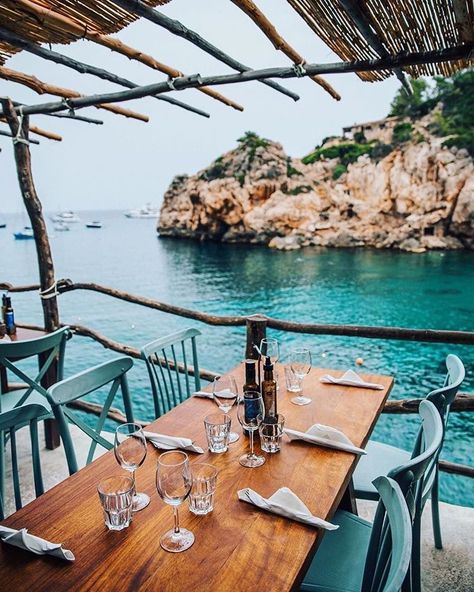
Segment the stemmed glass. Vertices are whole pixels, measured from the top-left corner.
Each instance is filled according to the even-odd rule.
[[[259,427],[263,419],[265,412],[262,396],[258,391],[247,391],[238,399],[237,412],[238,419],[243,428],[248,429],[250,436],[250,452],[240,457],[239,461],[242,466],[250,468],[259,467],[265,463],[265,457],[254,454],[254,433]]]
[[[237,399],[237,385],[234,377],[230,375],[226,375],[218,378],[215,378],[213,384],[213,396],[214,400],[222,412],[227,414],[231,409]],[[239,434],[235,432],[230,432],[228,443],[233,443],[239,440]]]
[[[305,348],[296,348],[290,352],[290,366],[292,371],[301,383],[302,384],[303,379],[309,372],[312,366],[311,353],[309,349]],[[291,399],[291,402],[297,405],[306,405],[311,403],[311,399],[302,395],[299,395]]]
[[[134,485],[134,493],[132,510],[135,512],[143,509],[150,503],[150,499],[148,495],[144,493],[137,493],[135,486],[135,470],[142,465],[146,457],[147,449],[146,439],[140,425],[133,423],[126,423],[117,427],[115,434],[114,449],[116,459],[122,468],[132,473]]]
[[[195,539],[193,533],[186,529],[180,529],[179,524],[179,519],[178,508],[190,494],[192,486],[192,476],[187,453],[179,451],[170,451],[160,455],[158,459],[156,475],[156,485],[158,493],[162,500],[167,504],[172,506],[174,511],[174,528],[166,532],[160,539],[160,545],[164,550],[175,553],[184,551],[193,545]]]

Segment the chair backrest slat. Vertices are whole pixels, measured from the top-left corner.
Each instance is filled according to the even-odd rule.
[[[201,333],[196,329],[190,328],[154,341],[144,346],[141,351],[142,357],[146,363],[151,384],[155,410],[155,417],[161,416],[186,399],[190,397],[193,391],[189,379],[190,374],[194,374],[194,390],[201,390],[200,382],[196,338]],[[188,362],[192,358],[192,368]]]
[[[389,477],[379,477],[373,482],[380,496],[371,534],[365,565],[362,587],[362,592],[399,592],[406,577],[410,564],[412,541],[412,531],[410,515],[399,484]]]
[[[126,374],[133,365],[133,360],[127,356],[122,356],[84,371],[57,383],[48,389],[48,399],[58,423],[61,436],[65,451],[70,474],[75,473],[78,469],[77,459],[69,428],[69,422],[73,423],[91,439],[86,464],[92,461],[98,443],[108,451],[114,446],[100,435],[112,403],[120,387],[125,411],[128,422],[133,422],[133,415],[131,402],[126,379]],[[107,385],[111,385],[94,429],[88,425],[74,412],[67,405],[74,401],[100,389]]]
[[[36,496],[41,495],[44,491],[41,469],[38,439],[37,419],[44,417],[49,411],[41,405],[35,404],[25,404],[20,408],[16,408],[0,413],[0,519],[4,518],[5,510],[4,503],[6,502],[5,487],[5,464],[4,459],[5,451],[5,447],[9,445],[11,453],[12,483],[15,502],[15,506],[18,511],[22,506],[22,499],[17,450],[16,431],[20,428],[28,426],[30,431],[32,465]]]

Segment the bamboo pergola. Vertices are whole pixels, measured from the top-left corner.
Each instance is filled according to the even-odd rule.
[[[10,129],[0,135],[12,139],[20,189],[33,229],[37,251],[45,328],[50,331],[60,327],[54,266],[40,200],[36,192],[31,169],[30,143],[38,143],[28,138],[31,132],[59,142],[62,136],[30,125],[30,117],[38,114],[97,124],[103,121],[77,114],[80,109],[94,107],[147,123],[149,117],[116,104],[149,96],[208,118],[209,113],[168,95],[188,89],[194,89],[227,106],[242,112],[243,107],[213,88],[220,85],[256,81],[296,101],[300,96],[278,83],[275,79],[308,77],[337,101],[340,95],[322,76],[326,74],[355,73],[364,81],[375,82],[394,74],[410,93],[406,73],[414,77],[437,74],[449,75],[474,63],[474,12],[472,0],[289,0],[289,4],[342,61],[323,64],[309,63],[281,34],[252,0],[229,0],[252,20],[278,51],[282,52],[292,63],[284,67],[255,70],[229,55],[184,24],[165,15],[159,8],[171,0],[0,0],[0,79],[29,87],[39,94],[55,95],[58,100],[28,105],[1,96],[0,122],[6,122]],[[126,44],[114,35],[142,17],[160,29],[164,29],[192,44],[232,69],[231,74],[202,76],[198,74],[186,75],[178,68],[165,64],[146,52]],[[42,81],[30,73],[18,72],[5,65],[9,58],[22,51],[32,53],[40,58],[120,86],[123,90],[84,96],[79,90],[60,87],[52,81]],[[85,39],[146,66],[154,72],[154,83],[143,86],[98,66],[79,61],[62,54],[51,45],[66,45]],[[165,80],[156,83],[156,71],[167,76]]]

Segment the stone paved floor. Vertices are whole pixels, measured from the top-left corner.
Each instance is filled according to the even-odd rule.
[[[444,546],[443,550],[435,550],[433,543],[431,520],[431,514],[429,506],[425,508],[422,527],[422,547],[423,591],[428,592],[474,592],[474,509],[441,503],[441,517]],[[42,462],[45,487],[49,489],[68,475],[64,452],[61,447],[53,451],[42,450]],[[21,469],[23,504],[34,498],[34,492],[29,459],[29,444],[28,435],[25,429],[18,433],[19,462]],[[72,433],[80,466],[84,465],[87,453],[88,441],[86,436],[72,425]],[[359,515],[372,521],[376,503],[363,501],[358,503]],[[7,513],[14,511],[14,507],[10,503],[7,507]],[[12,491],[7,488],[7,499],[12,499]],[[466,478],[466,486],[472,486],[472,481]],[[99,449],[99,454],[103,451]]]

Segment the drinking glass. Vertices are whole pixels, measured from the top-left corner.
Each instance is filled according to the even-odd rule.
[[[261,448],[264,452],[271,453],[275,453],[280,451],[282,437],[285,419],[283,415],[277,413],[277,416],[269,421],[263,420],[259,427],[260,441]]]
[[[263,400],[261,394],[257,391],[247,391],[238,399],[237,412],[238,419],[243,428],[249,431],[250,439],[250,452],[240,457],[239,461],[242,466],[250,468],[258,467],[265,463],[265,457],[254,454],[254,433],[258,428],[262,421],[265,413]]]
[[[146,439],[140,425],[133,423],[126,423],[117,427],[115,434],[114,449],[116,459],[122,468],[132,473],[134,484],[133,512],[144,509],[150,503],[150,499],[148,495],[144,493],[137,493],[135,486],[135,470],[142,465],[146,457],[147,449]]]
[[[288,392],[296,393],[300,393],[302,390],[301,383],[300,379],[296,376],[291,367],[291,366],[287,365],[284,369],[285,374],[286,386]]]
[[[204,422],[209,451],[215,453],[223,453],[228,451],[228,441],[231,423],[231,419],[229,415],[222,413],[214,413],[205,417]]]
[[[269,356],[273,365],[275,365],[279,361],[280,357],[280,346],[278,340],[274,338],[263,338],[260,343],[260,351],[262,356]]]
[[[214,496],[216,489],[218,471],[213,465],[205,463],[193,463],[192,468],[192,487],[190,495],[188,499],[189,509],[193,514],[200,515],[205,515],[211,512],[214,507]]]
[[[98,492],[104,515],[105,524],[109,530],[119,531],[128,527],[132,519],[132,511],[134,487],[134,481],[132,477],[121,475],[115,475],[101,480],[98,486]]]
[[[179,519],[178,508],[190,494],[192,483],[192,477],[191,470],[187,454],[180,451],[170,451],[160,455],[158,459],[156,475],[156,485],[158,493],[162,500],[167,504],[173,507],[174,515],[174,528],[166,532],[160,539],[160,545],[164,550],[175,553],[184,551],[193,545],[195,539],[192,532],[179,526]]]
[[[306,375],[308,374],[312,366],[311,354],[309,349],[305,348],[296,348],[291,351],[290,356],[290,367],[292,371],[301,383]],[[291,399],[291,402],[297,405],[306,405],[311,403],[311,399],[301,394]]]
[[[234,377],[230,375],[214,378],[213,387],[213,394],[214,400],[222,412],[228,414],[237,399],[237,385]],[[231,431],[229,435],[228,443],[230,444],[239,440],[239,434]]]

